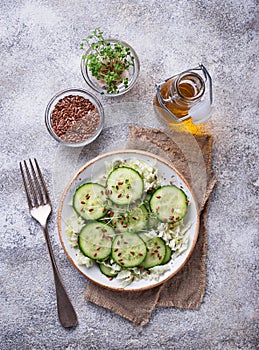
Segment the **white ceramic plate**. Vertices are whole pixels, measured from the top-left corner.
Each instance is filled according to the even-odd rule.
[[[73,265],[86,277],[90,280],[104,287],[120,291],[135,291],[149,289],[154,287],[166,281],[178,272],[185,264],[191,255],[198,237],[199,223],[198,209],[196,200],[189,185],[183,177],[173,166],[163,159],[153,154],[142,151],[130,150],[118,151],[104,154],[97,157],[84,165],[74,176],[65,189],[60,202],[58,216],[58,228],[60,240],[66,254]],[[185,217],[186,222],[191,222],[192,224],[188,231],[189,239],[189,244],[187,249],[181,255],[174,259],[173,264],[169,264],[170,268],[167,272],[160,276],[159,280],[144,280],[134,281],[123,289],[116,279],[110,280],[104,275],[100,271],[97,265],[89,268],[77,264],[76,255],[76,250],[70,247],[68,236],[65,231],[66,223],[74,212],[71,205],[73,196],[76,189],[79,185],[90,180],[98,182],[98,178],[105,173],[105,162],[110,163],[118,159],[122,160],[131,159],[137,159],[142,160],[153,165],[158,169],[158,173],[164,180],[167,185],[173,180],[175,185],[180,187],[181,185],[190,202],[187,213]]]

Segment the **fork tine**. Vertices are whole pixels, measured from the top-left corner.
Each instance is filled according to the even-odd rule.
[[[34,201],[34,206],[38,206],[39,205],[37,195],[35,188],[35,184],[33,180],[32,179],[30,172],[27,165],[26,161],[24,161],[24,164],[29,185],[28,192],[30,191],[31,195],[32,194]]]
[[[28,189],[28,187],[25,177],[24,171],[22,165],[21,161],[19,164],[20,164],[20,168],[23,180],[25,190],[27,198],[28,203],[30,210],[32,207],[32,203],[30,193]]]
[[[29,159],[29,160],[31,167],[33,178],[35,184],[37,189],[37,193],[39,197],[40,201],[39,205],[40,204],[45,204],[45,202],[43,196],[42,191],[38,178],[40,176],[37,177],[33,164],[31,159]],[[35,162],[35,159],[34,160]]]
[[[34,161],[36,165],[38,172],[40,180],[44,190],[44,194],[48,203],[50,203],[50,200],[47,188],[42,174],[40,168],[36,159],[34,157]]]

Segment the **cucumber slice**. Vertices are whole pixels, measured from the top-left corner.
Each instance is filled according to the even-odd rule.
[[[119,265],[126,268],[133,267],[140,265],[146,257],[147,249],[145,244],[143,240],[136,234],[129,232],[125,232],[116,236],[113,241],[112,248],[112,257],[115,262]]]
[[[142,233],[138,233],[138,235],[145,243],[151,239],[152,238],[148,237],[144,232]]]
[[[105,224],[96,221],[92,221],[83,227],[80,231],[78,241],[79,247],[83,254],[92,259],[97,260],[102,260],[106,258],[110,255],[111,251],[112,241],[115,234],[114,230],[109,226]]]
[[[143,193],[144,189],[144,185],[143,180],[139,173],[135,170],[131,168],[125,167],[119,167],[112,171],[109,175],[107,181],[107,192],[109,197],[113,203],[120,205],[124,205],[128,204],[133,201],[140,199]]]
[[[166,247],[164,241],[160,238],[159,237],[155,237],[155,238],[148,240],[145,242],[147,247],[147,254],[145,259],[141,264],[141,266],[147,269],[151,268],[158,265],[161,265],[166,254]]]
[[[99,268],[101,272],[105,275],[109,277],[116,277],[117,275],[117,273],[111,272],[112,270],[110,267],[106,266],[103,264],[99,264]]]
[[[112,224],[113,226],[116,230],[116,232],[137,232],[142,230],[146,227],[148,220],[148,214],[149,214],[145,206],[143,205],[142,205],[138,207],[134,207],[128,210],[124,213],[119,213],[115,215],[112,220]]]
[[[105,189],[102,185],[95,183],[86,183],[78,187],[74,195],[73,200],[73,206],[75,210],[80,216],[86,220],[97,220],[105,215],[107,211],[107,198],[105,193]]]
[[[164,258],[162,262],[162,266],[163,265],[167,263],[171,260],[172,251],[170,247],[167,245],[165,245],[166,249],[165,257]]]
[[[174,223],[181,220],[186,214],[188,206],[187,197],[183,190],[173,185],[172,186],[168,185],[169,186],[164,186],[155,191],[150,200],[150,207],[152,212],[155,213],[158,219],[163,222],[169,222]]]

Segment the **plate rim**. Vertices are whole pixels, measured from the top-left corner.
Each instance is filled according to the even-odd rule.
[[[86,278],[90,281],[99,286],[105,288],[109,290],[121,292],[139,292],[151,289],[156,287],[166,282],[175,276],[186,264],[189,260],[193,252],[197,242],[199,234],[200,223],[200,219],[198,203],[195,195],[190,185],[183,175],[168,161],[162,157],[157,155],[150,152],[140,150],[128,149],[123,150],[118,150],[105,153],[99,155],[93,158],[87,162],[76,172],[68,183],[63,191],[61,198],[59,202],[57,218],[59,240],[66,255],[72,265]],[[61,220],[64,201],[69,190],[74,181],[77,179],[84,170],[96,162],[105,158],[118,155],[122,155],[125,154],[139,154],[151,158],[153,158],[167,166],[175,172],[185,184],[190,192],[191,193],[196,210],[196,228],[189,252],[186,258],[177,269],[164,279],[155,283],[151,285],[138,288],[124,288],[108,286],[96,281],[84,273],[73,260],[66,248],[62,235]]]

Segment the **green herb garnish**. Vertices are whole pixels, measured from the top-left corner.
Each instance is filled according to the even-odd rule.
[[[106,93],[118,93],[119,91],[118,87],[121,83],[126,89],[128,86],[128,77],[123,77],[130,67],[134,65],[134,58],[131,54],[130,48],[126,47],[121,43],[112,43],[104,39],[103,33],[100,28],[96,28],[91,35],[87,36],[80,45],[80,48],[85,51],[91,49],[90,53],[82,55],[85,64],[89,69],[92,75],[100,81],[104,81],[107,86]]]

